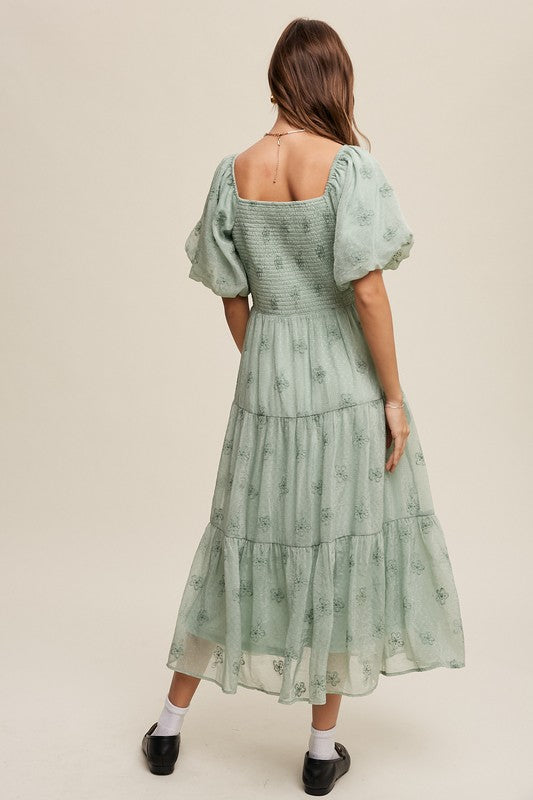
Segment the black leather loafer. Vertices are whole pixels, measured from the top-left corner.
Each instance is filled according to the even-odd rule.
[[[151,736],[157,725],[156,721],[145,734],[143,738],[141,747],[143,752],[146,757],[150,771],[154,774],[163,775],[172,774],[178,756],[181,736],[181,732],[176,735],[160,736]]]
[[[347,772],[350,766],[351,759],[347,750],[340,742],[335,742],[334,747],[341,758],[331,759],[317,759],[309,756],[309,750],[305,754],[302,775],[302,779],[304,784],[305,792],[312,795],[324,795],[330,792],[338,778]]]

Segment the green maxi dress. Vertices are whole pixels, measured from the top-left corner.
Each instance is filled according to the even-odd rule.
[[[239,197],[233,164],[236,154],[225,156],[216,167],[201,217],[186,239],[185,250],[192,264],[189,276],[222,297],[253,296],[220,458],[209,519],[197,547],[183,593],[167,661],[168,668],[217,682],[224,692],[235,693],[239,685],[279,696],[278,702],[290,704],[296,701],[324,704],[327,692],[361,696],[375,690],[380,676],[465,665],[461,612],[444,535],[433,505],[423,451],[405,391],[404,401],[410,432],[404,452],[393,474],[383,469],[387,459],[384,396],[354,303],[352,280],[376,268],[395,269],[409,254],[413,241],[394,192],[376,158],[357,145],[342,145],[334,157],[323,195],[303,201],[257,201]]]

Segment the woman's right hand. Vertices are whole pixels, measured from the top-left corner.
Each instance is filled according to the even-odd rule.
[[[386,462],[385,469],[392,473],[397,465],[401,456],[404,451],[406,443],[410,430],[405,413],[404,408],[395,408],[385,405],[386,429],[386,450],[394,441],[394,448]]]

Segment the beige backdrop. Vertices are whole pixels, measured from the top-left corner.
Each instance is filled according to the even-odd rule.
[[[224,155],[242,150],[269,130],[275,118],[265,74],[271,52],[284,25],[298,14],[327,20],[342,36],[355,65],[357,120],[395,188],[416,240],[410,258],[386,278],[394,316],[400,373],[423,443],[436,509],[444,529],[462,605],[468,667],[382,679],[374,694],[342,700],[337,736],[352,751],[353,769],[335,789],[337,797],[532,800],[533,781],[526,765],[532,738],[531,445],[531,221],[532,215],[531,4],[409,0],[370,3],[218,2],[179,5],[167,0],[66,0],[2,2],[0,31],[3,222],[1,278],[2,498],[2,757],[6,798],[64,799],[297,797],[309,731],[310,705],[282,706],[275,698],[241,687],[233,697],[204,681],[184,724],[182,749],[174,776],[164,779],[148,773],[139,747],[142,735],[159,715],[171,675],[164,663],[192,554],[207,523],[215,475],[240,355],[226,326],[221,300],[189,278],[183,239],[198,219],[214,168]]]

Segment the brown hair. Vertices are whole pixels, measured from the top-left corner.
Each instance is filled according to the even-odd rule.
[[[291,21],[284,29],[275,46],[268,69],[268,81],[274,100],[289,124],[306,128],[313,133],[346,144],[360,145],[354,115],[354,73],[350,58],[339,36],[331,26],[320,20],[298,17]],[[362,134],[369,145],[369,139]]]

